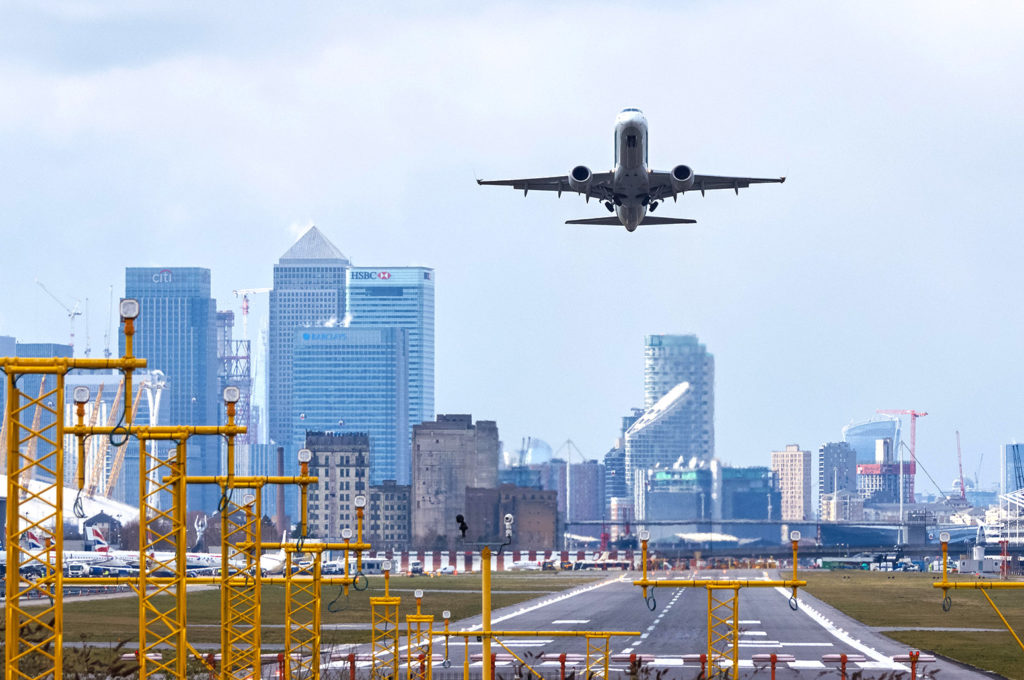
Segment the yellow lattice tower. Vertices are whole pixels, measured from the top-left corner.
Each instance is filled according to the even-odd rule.
[[[64,374],[67,369],[52,362],[48,365],[17,365],[18,359],[0,360],[7,373],[7,473],[7,565],[5,618],[6,622],[5,658],[7,678],[60,678],[62,669],[63,615],[63,539],[62,535]],[[18,379],[28,374],[38,374],[42,382],[38,396],[34,398],[18,389]],[[50,604],[31,608],[23,606],[23,600],[41,598]],[[19,570],[27,566],[40,575],[33,581],[22,577]],[[55,378],[54,390],[45,391],[45,381],[50,374]],[[29,541],[42,547],[25,547],[22,541]],[[35,415],[47,413],[46,425]],[[35,427],[25,421],[30,413]]]
[[[610,636],[597,634],[586,634],[586,678],[593,678],[597,680],[607,680],[609,673]]]
[[[321,560],[319,551],[315,552],[313,562],[309,569],[300,573],[293,573],[293,561],[297,553],[288,550],[286,562],[286,608],[287,630],[285,657],[286,677],[295,679],[319,680],[320,620]]]
[[[423,593],[422,589],[415,589],[414,594],[416,601],[416,614],[406,616],[407,639],[407,680],[430,680],[432,674],[431,670],[432,662],[433,615],[422,615],[422,601]]]
[[[185,457],[185,438],[177,442],[173,453],[162,460],[147,439],[139,438],[139,489],[140,507],[139,530],[140,559],[139,572],[139,674],[142,679],[152,676],[184,677],[187,658],[186,647],[186,620],[185,495],[185,486],[182,473]],[[163,509],[160,497],[166,493],[171,500],[170,508]],[[160,654],[168,646],[178,650],[177,654]]]
[[[730,669],[737,667],[738,661],[738,606],[739,586],[707,586],[708,606],[708,631],[707,642],[708,677],[711,678],[728,675]]]
[[[261,514],[254,510],[253,504],[258,502],[259,494],[247,494],[240,505],[228,498],[229,491],[225,490],[224,508],[222,512],[222,575],[221,579],[222,597],[222,679],[244,679],[258,676],[261,668],[260,662],[261,574],[259,555]]]
[[[375,679],[398,680],[399,655],[398,644],[400,597],[390,597],[389,590],[390,562],[384,562],[385,593],[384,597],[370,597],[371,606],[372,642],[371,649],[372,655],[371,678]]]

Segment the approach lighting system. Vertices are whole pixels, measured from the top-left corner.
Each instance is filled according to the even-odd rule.
[[[352,528],[347,528],[342,529],[341,534],[342,539],[347,541],[352,539],[353,533]]]
[[[423,598],[423,590],[421,589],[417,589],[415,590],[414,591],[414,598],[419,599]]]
[[[310,463],[312,456],[312,452],[308,449],[300,449],[297,455],[299,463]]]
[[[244,505],[251,505],[256,500],[256,496],[253,494],[245,494],[242,499]]]
[[[77,404],[84,404],[90,401],[91,396],[90,389],[86,386],[76,386],[73,391],[73,401]]]
[[[950,539],[950,536],[949,532],[944,531],[939,533],[940,542],[944,543],[948,543]]]
[[[233,404],[238,402],[240,398],[240,389],[236,386],[226,386],[223,391],[223,398],[226,403]]]
[[[446,620],[450,619],[451,615],[451,614],[450,610],[444,610],[442,613],[442,618]]]
[[[357,495],[354,499],[354,504],[356,508],[364,508],[366,505],[366,497],[363,495]]]
[[[392,563],[390,560],[386,560],[381,563],[381,570],[389,573],[392,567]]]
[[[650,532],[647,530],[642,530],[638,532],[639,539],[644,542],[649,541],[650,537]]]
[[[138,317],[140,310],[140,305],[137,299],[130,298],[125,298],[120,301],[119,309],[121,318],[124,320],[133,320]]]
[[[793,541],[799,541],[801,538],[801,532],[797,530],[793,530],[790,534],[790,540]]]

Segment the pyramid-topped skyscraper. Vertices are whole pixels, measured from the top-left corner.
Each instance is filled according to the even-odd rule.
[[[269,349],[267,372],[268,394],[268,434],[273,445],[285,447],[286,474],[298,474],[292,441],[295,425],[292,421],[294,336],[298,329],[337,325],[345,316],[347,271],[352,263],[315,226],[311,226],[288,251],[281,256],[273,271],[273,285],[269,302]],[[287,512],[294,514],[297,491],[290,486],[286,493]]]

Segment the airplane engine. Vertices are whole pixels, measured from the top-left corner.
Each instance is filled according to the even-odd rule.
[[[588,167],[580,165],[573,168],[570,173],[568,178],[570,187],[577,192],[587,193],[592,179],[592,173]]]
[[[691,168],[685,165],[676,165],[671,172],[671,184],[675,192],[682,192],[691,189],[694,183],[694,174]]]

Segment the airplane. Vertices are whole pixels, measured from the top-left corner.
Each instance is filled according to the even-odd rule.
[[[748,188],[751,184],[784,182],[785,178],[755,178],[703,175],[696,175],[688,165],[678,165],[668,172],[648,169],[648,130],[646,118],[638,108],[625,108],[615,119],[615,166],[613,171],[594,173],[584,165],[575,166],[567,176],[561,176],[504,180],[477,180],[478,185],[495,185],[510,186],[524,192],[524,197],[530,190],[557,191],[559,198],[563,192],[573,191],[584,195],[588,203],[592,197],[602,201],[608,211],[616,213],[616,217],[567,220],[566,224],[605,225],[622,225],[631,233],[641,224],[693,224],[697,220],[689,219],[646,216],[648,212],[653,213],[662,201],[670,197],[676,202],[678,195],[691,191],[700,191],[703,196],[709,190],[732,189],[738,194],[740,188]]]

